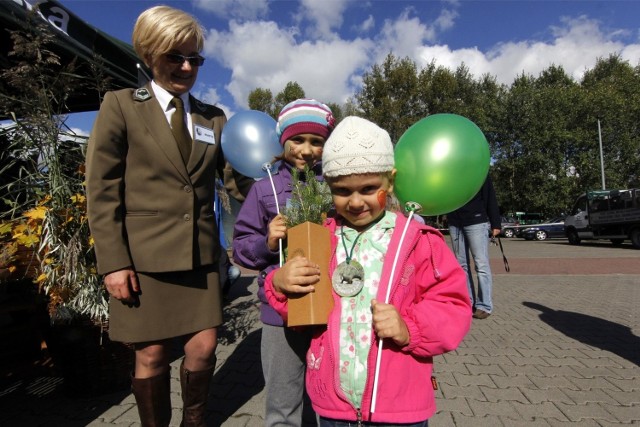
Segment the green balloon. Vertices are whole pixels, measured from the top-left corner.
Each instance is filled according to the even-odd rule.
[[[470,119],[454,114],[435,114],[422,119],[410,127],[401,137],[395,146],[394,159],[397,172],[393,191],[403,206],[425,216],[430,216],[448,213],[464,205],[479,191],[487,176],[490,164],[490,153],[487,141],[482,131]]]

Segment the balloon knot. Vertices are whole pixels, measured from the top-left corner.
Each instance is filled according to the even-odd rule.
[[[422,211],[422,207],[419,203],[410,201],[406,202],[404,207],[406,212],[410,212],[412,211],[416,214],[417,214]]]

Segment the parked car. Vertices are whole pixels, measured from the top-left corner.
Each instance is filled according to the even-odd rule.
[[[564,217],[556,217],[546,222],[526,227],[521,230],[521,237],[527,240],[545,240],[548,238],[565,238],[564,223]]]
[[[543,222],[543,215],[539,213],[515,212],[502,217],[502,228],[501,235],[508,238],[515,237],[522,237],[521,232],[530,225],[541,223]]]
[[[516,234],[516,229],[518,228],[518,224],[514,218],[510,217],[506,217],[502,216],[501,219],[501,236],[508,238],[513,238]]]

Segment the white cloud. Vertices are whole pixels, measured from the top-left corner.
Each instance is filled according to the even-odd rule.
[[[375,28],[375,20],[371,14],[357,24],[349,21],[350,30],[357,30],[361,37],[348,39],[341,27],[349,7],[359,7],[367,4],[338,0],[329,2],[304,0],[294,12],[295,18],[292,27],[265,20],[250,21],[230,20],[228,30],[209,30],[205,51],[208,57],[220,62],[231,74],[225,87],[238,107],[246,107],[248,94],[257,87],[270,89],[275,96],[290,80],[299,83],[308,95],[326,102],[342,103],[358,89],[363,72],[369,71],[373,64],[382,62],[388,53],[413,59],[420,68],[433,61],[454,71],[463,62],[477,78],[486,73],[496,76],[500,83],[511,84],[516,77],[523,73],[536,76],[551,65],[560,65],[573,78],[580,79],[585,70],[592,68],[599,57],[604,58],[613,53],[618,53],[633,65],[638,65],[640,58],[640,43],[637,38],[629,43],[630,35],[617,29],[604,31],[600,22],[586,17],[562,18],[557,25],[546,29],[545,39],[517,40],[499,43],[484,52],[473,46],[453,50],[447,44],[433,44],[441,38],[443,32],[455,30],[458,1],[448,1],[438,16],[431,22],[423,21],[412,7],[402,10],[397,17],[385,20],[380,30],[374,36],[362,37]]]
[[[382,29],[376,39],[377,43],[377,54],[375,60],[376,63],[381,63],[390,51],[397,57],[406,57],[415,58],[420,47],[427,41],[431,41],[435,39],[436,33],[435,29],[424,24],[416,17],[410,17],[410,10],[405,10],[399,17],[394,20],[389,19],[385,21]]]
[[[72,127],[71,129],[71,133],[76,135],[81,136],[87,137],[90,135],[90,131],[84,130],[86,129],[81,129],[76,127]]]
[[[220,108],[224,111],[228,119],[234,114],[234,112],[231,107],[221,102],[221,98],[218,93],[216,89],[212,87],[208,87],[204,85],[198,85],[198,87],[192,90],[192,94],[198,99],[208,104],[214,105]]]
[[[374,15],[370,15],[356,27],[356,32],[359,34],[363,34],[367,33],[373,29],[375,28],[375,18],[372,16]]]
[[[631,45],[623,47],[620,51],[621,57],[624,60],[628,61],[633,66],[640,66],[640,44],[634,44],[636,45]]]
[[[420,67],[424,67],[433,61],[438,65],[454,70],[461,64],[464,63],[474,75],[479,76],[490,71],[490,66],[489,62],[484,54],[476,48],[469,48],[452,50],[446,45],[423,46],[418,50],[417,57],[413,58],[416,63]]]
[[[297,30],[293,28],[281,28],[274,22],[258,21],[242,23],[231,22],[228,32],[210,30],[205,47],[205,53],[221,62],[225,66],[231,70],[231,79],[226,88],[232,95],[236,105],[246,107],[248,94],[257,87],[270,89],[274,96],[283,89],[288,82],[294,81],[301,85],[308,96],[315,97],[325,102],[344,102],[346,98],[355,89],[349,86],[354,73],[361,73],[370,63],[369,54],[374,42],[365,39],[325,41],[317,40],[298,43],[295,38]]]
[[[312,26],[305,28],[305,33],[312,38],[327,39],[331,39],[335,37],[334,30],[338,29],[342,26],[344,13],[347,6],[347,0],[333,0],[329,1],[307,0],[302,0],[300,11],[298,18],[300,20],[304,19],[312,23]]]
[[[212,13],[220,18],[226,19],[247,20],[257,19],[266,16],[269,10],[268,4],[268,0],[218,0],[214,1],[208,0],[193,0],[193,3],[196,8]]]
[[[640,45],[625,45],[616,39],[621,33],[615,30],[608,34],[602,31],[598,22],[582,16],[574,19],[566,18],[561,19],[561,25],[549,28],[552,38],[547,41],[524,40],[501,43],[486,52],[482,52],[475,48],[451,50],[447,45],[423,46],[415,59],[417,63],[423,65],[434,59],[438,65],[454,69],[463,62],[477,78],[486,72],[494,75],[500,83],[511,84],[515,78],[523,73],[536,76],[551,65],[561,65],[567,74],[577,80],[581,78],[586,70],[593,68],[598,58],[605,58],[613,53],[619,53],[634,66],[640,58]]]
[[[447,30],[451,28],[455,25],[455,20],[458,16],[458,12],[454,10],[447,9],[443,9],[438,17],[434,23],[434,24],[439,30],[443,31]]]

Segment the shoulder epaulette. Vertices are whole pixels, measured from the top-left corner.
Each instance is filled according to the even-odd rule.
[[[141,101],[146,101],[146,100],[151,98],[151,94],[147,88],[139,88],[134,91],[134,92],[133,96],[134,100]]]

